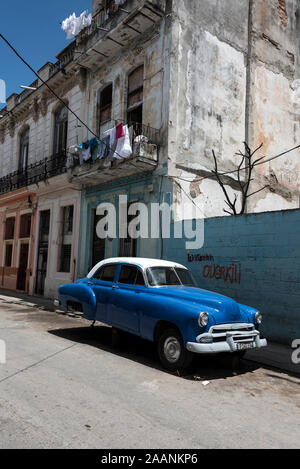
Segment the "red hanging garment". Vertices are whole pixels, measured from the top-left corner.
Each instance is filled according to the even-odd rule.
[[[125,135],[123,127],[123,123],[121,123],[116,126],[116,138],[118,139],[124,137]]]

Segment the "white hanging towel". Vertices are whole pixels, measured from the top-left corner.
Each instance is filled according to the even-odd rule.
[[[123,159],[127,158],[132,155],[132,149],[130,141],[128,125],[124,125],[123,128],[124,133],[124,137],[122,137],[117,140],[117,144],[116,149],[114,154],[114,158],[119,159]]]
[[[85,28],[86,27],[91,25],[92,21],[92,16],[91,14],[87,15],[88,11],[86,10],[78,17],[76,17],[75,13],[74,13],[67,18],[67,19],[62,22],[62,30],[66,32],[67,36],[67,39],[71,39],[79,34],[79,32]]]

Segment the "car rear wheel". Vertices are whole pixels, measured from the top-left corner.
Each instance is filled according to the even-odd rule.
[[[191,363],[193,358],[193,354],[186,350],[180,333],[175,329],[168,329],[161,334],[158,341],[158,354],[163,367],[170,371],[182,370],[188,367]]]

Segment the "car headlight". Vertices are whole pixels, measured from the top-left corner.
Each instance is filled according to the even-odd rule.
[[[208,313],[204,312],[201,312],[198,319],[198,323],[200,326],[201,327],[206,327],[209,321],[209,318]]]
[[[262,315],[259,311],[255,314],[254,318],[254,322],[259,325],[260,324],[262,323]]]

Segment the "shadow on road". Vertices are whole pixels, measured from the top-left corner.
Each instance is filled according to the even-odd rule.
[[[116,334],[111,327],[102,325],[93,327],[80,327],[50,330],[48,332],[59,337],[75,342],[89,345],[150,367],[161,370],[167,373],[167,371],[161,368],[156,350],[155,344],[128,333],[123,332]],[[248,373],[260,368],[260,366],[246,360],[235,359],[231,356],[196,356],[196,355],[190,368],[182,372],[170,373],[185,379],[199,381],[232,378],[238,375]]]

